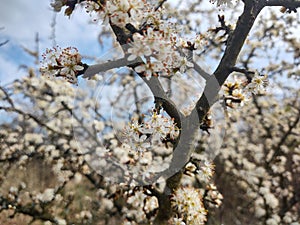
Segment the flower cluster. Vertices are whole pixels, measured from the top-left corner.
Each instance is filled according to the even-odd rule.
[[[128,127],[125,127],[124,134],[125,140],[128,145],[134,150],[139,152],[143,152],[147,149],[151,147],[151,145],[158,141],[172,141],[179,135],[179,130],[173,120],[160,114],[155,111],[153,111],[152,115],[148,117],[145,117],[144,122],[140,123],[136,120],[132,120]]]
[[[217,6],[227,5],[228,6],[232,6],[232,0],[210,0],[210,1],[212,4],[217,3]]]
[[[41,62],[40,72],[45,76],[49,78],[54,77],[62,77],[64,78],[71,83],[77,83],[77,77],[78,73],[84,69],[83,65],[81,61],[81,56],[78,52],[78,50],[74,47],[70,47],[62,49],[59,47],[55,47],[52,49],[46,49],[46,52],[42,55],[43,59]]]
[[[215,171],[215,166],[212,162],[206,161],[205,161],[201,167],[201,169],[197,171],[198,175],[199,173],[201,177],[202,176],[205,181],[209,181],[212,177]]]
[[[176,189],[174,193],[171,198],[171,203],[173,207],[177,212],[177,218],[174,218],[173,225],[176,221],[176,224],[185,225],[198,225],[205,224],[206,220],[206,216],[207,212],[204,207],[203,202],[202,195],[199,190],[192,187],[182,187],[177,189]]]
[[[193,43],[184,41],[178,38],[177,35],[180,29],[177,25],[167,20],[163,20],[164,11],[163,7],[156,9],[149,3],[145,1],[129,0],[124,0],[120,1],[106,1],[105,8],[98,10],[99,6],[93,1],[86,1],[87,7],[86,5],[87,12],[97,14],[98,18],[105,22],[109,19],[110,23],[124,28],[127,23],[141,29],[133,34],[128,51],[128,60],[130,61],[140,57],[144,63],[136,67],[135,66],[135,71],[143,75],[147,78],[151,78],[152,75],[156,76],[161,75],[169,75],[178,71],[183,74],[188,68],[193,67],[191,60],[182,50],[183,49],[190,51],[202,48],[204,44],[203,36],[197,35]]]
[[[257,93],[265,92],[268,84],[268,80],[267,75],[263,75],[263,76],[256,73],[254,77],[252,78],[251,83],[247,86],[248,90],[254,94],[259,94]]]
[[[255,94],[264,93],[268,84],[268,80],[267,75],[260,75],[260,74],[256,72],[251,80],[250,84],[244,79],[243,79],[236,77],[233,82],[229,81],[228,81],[223,85],[223,89],[225,98],[225,102],[228,107],[234,108],[236,105],[243,106],[246,101],[247,103],[250,99],[252,94]]]
[[[224,93],[226,106],[233,108],[238,105],[238,106],[242,106],[246,103],[244,102],[248,102],[250,97],[249,93],[244,91],[243,87],[239,81],[240,80],[236,80],[233,82],[226,82],[223,86]]]
[[[132,38],[127,52],[129,61],[139,58],[143,59],[143,64],[136,66],[135,71],[147,78],[151,78],[151,76],[166,75],[170,75],[178,72],[183,73],[189,68],[194,66],[191,58],[192,54],[189,54],[194,50],[201,49],[205,43],[203,35],[197,35],[193,43],[189,41],[184,41],[177,37],[180,31],[180,27],[170,20],[164,18],[165,10],[162,6],[158,8],[149,2],[144,0],[124,0],[116,1],[112,0],[108,1],[95,1],[90,0],[82,2],[86,9],[87,13],[94,17],[94,21],[101,21],[107,25],[108,21],[111,25],[115,25],[123,29],[129,24],[137,30],[131,32]],[[61,1],[57,0],[52,5],[56,11],[60,11],[61,7],[68,4]]]
[[[209,182],[214,174],[215,170],[215,165],[211,162],[207,160],[204,160],[204,162],[190,162],[186,165],[185,169],[185,173],[190,176],[195,176],[193,175],[197,174],[200,180],[205,182]]]
[[[175,29],[173,29],[171,24],[167,24],[166,22],[160,21],[161,24],[156,28],[154,29],[151,27],[144,31],[144,36],[137,32],[133,36],[133,41],[130,45],[128,52],[130,55],[128,60],[133,60],[140,56],[143,60],[144,64],[140,65],[135,68],[135,72],[142,73],[148,78],[150,78],[152,74],[156,76],[161,75],[169,75],[178,71],[183,74],[188,68],[193,67],[193,63],[188,58],[180,49],[186,48],[186,42],[183,42],[177,39]],[[174,30],[171,32],[169,31]]]
[[[139,224],[146,220],[147,215],[149,215],[152,213],[159,207],[157,198],[153,196],[151,197],[144,193],[144,190],[140,190],[136,189],[138,190],[130,191],[126,194],[129,196],[126,201],[127,205],[127,210],[124,206],[123,210],[126,211],[126,216],[127,218],[132,220],[134,217],[134,221],[138,222]]]
[[[144,0],[121,0],[117,1],[113,0],[107,1],[100,0],[96,1],[91,0],[87,0],[82,3],[85,7],[87,14],[88,12],[95,22],[101,21],[105,24],[109,22],[121,27],[129,23],[137,25],[141,23],[143,19],[151,13],[151,5]]]
[[[213,184],[208,184],[206,188],[207,194],[207,195],[205,199],[208,199],[210,203],[212,203],[216,208],[220,207],[220,206],[222,203],[223,198],[222,194],[218,191],[216,186]]]

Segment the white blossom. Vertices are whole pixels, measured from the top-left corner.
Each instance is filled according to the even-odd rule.
[[[200,191],[194,188],[190,187],[177,188],[173,195],[171,199],[171,203],[178,213],[183,216],[185,221],[186,221],[186,224],[194,225],[198,225],[205,224],[206,220],[206,215],[207,213],[203,205],[202,198]]]
[[[49,78],[58,77],[62,77],[64,78],[71,83],[77,83],[77,76],[78,72],[84,69],[81,62],[81,55],[79,54],[77,49],[73,47],[69,47],[64,49],[58,48],[60,47],[56,47],[52,49],[47,49],[45,53],[43,55],[43,59],[41,63],[40,72],[45,76]]]

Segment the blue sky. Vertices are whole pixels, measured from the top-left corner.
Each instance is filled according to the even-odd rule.
[[[35,37],[38,32],[40,42],[39,45],[40,56],[47,47],[48,48],[52,46],[53,42],[50,38],[52,32],[51,27],[52,20],[54,13],[50,7],[50,0],[14,0],[12,1],[6,1],[0,8],[0,43],[9,40],[8,43],[0,47],[0,82],[5,84],[17,78],[20,78],[26,74],[26,70],[18,68],[22,64],[26,64],[30,66],[34,66],[34,58],[30,56],[22,50],[22,46],[32,50],[35,50]],[[97,36],[102,25],[89,24],[90,18],[80,7],[70,19],[61,13],[57,14],[56,19],[56,44],[62,47],[71,46],[77,47],[83,55],[97,55],[101,54],[101,48],[97,42]]]

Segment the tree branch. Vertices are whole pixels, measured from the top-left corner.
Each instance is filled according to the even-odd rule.
[[[195,62],[193,62],[194,66],[193,69],[199,74],[206,80],[207,80],[209,79],[211,75],[208,73],[203,69]]]
[[[7,92],[4,88],[0,86],[0,90],[4,93],[5,97],[4,100],[7,100],[11,107],[15,108],[14,104],[12,100]]]
[[[0,43],[0,47],[8,43],[10,41],[8,40],[5,41]]]
[[[236,28],[229,37],[227,47],[219,65],[214,74],[207,79],[204,91],[190,115],[182,119],[182,128],[178,144],[176,145],[172,160],[170,167],[159,175],[167,178],[174,174],[180,174],[183,167],[189,160],[194,149],[193,140],[199,129],[200,124],[212,105],[215,103],[220,88],[232,71],[242,47],[252,27],[257,16],[263,7],[259,2],[259,0],[256,0],[245,3],[244,11],[238,20]],[[169,184],[168,187],[173,186],[173,184]]]
[[[287,8],[291,8],[294,9],[300,7],[300,1],[294,0],[265,0],[265,1],[264,5],[267,6],[283,6]]]
[[[246,1],[244,6],[244,10],[242,14],[239,18],[237,22],[236,29],[230,34],[224,54],[217,68],[214,73],[207,81],[204,91],[202,95],[196,104],[195,109],[198,113],[199,119],[201,122],[207,113],[212,105],[214,104],[217,99],[218,92],[225,81],[232,71],[232,69],[235,65],[239,54],[250,31],[259,13],[264,6],[259,0],[254,0],[252,1]]]
[[[150,89],[155,99],[155,103],[160,104],[170,117],[174,118],[174,122],[175,122],[178,128],[181,128],[181,119],[183,116],[183,115],[177,108],[174,102],[170,99],[169,98],[163,88],[158,78],[159,77],[152,76],[148,81],[146,77],[141,77]]]
[[[104,72],[109,70],[111,69],[123,67],[128,66],[136,66],[134,65],[144,62],[139,58],[135,59],[137,60],[129,61],[127,60],[127,57],[126,57],[112,61],[109,61],[105,63],[88,66],[88,67],[84,72],[83,78],[90,78],[96,74],[100,72]]]

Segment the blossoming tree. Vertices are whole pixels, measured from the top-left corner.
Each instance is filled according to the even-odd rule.
[[[299,132],[299,96],[285,97],[295,102],[290,106],[286,103],[274,105],[274,112],[265,117],[264,110],[270,105],[262,106],[259,100],[267,85],[267,76],[272,77],[278,74],[296,77],[299,72],[299,41],[295,36],[298,27],[296,10],[300,5],[300,1],[276,0],[210,1],[220,7],[228,7],[232,19],[215,14],[213,9],[205,9],[207,1],[195,1],[180,3],[175,8],[166,1],[110,0],[55,0],[51,5],[58,12],[65,7],[65,14],[71,17],[76,7],[83,6],[95,21],[105,25],[100,32],[105,33],[110,32],[115,46],[108,61],[92,65],[88,65],[75,47],[47,49],[43,56],[40,71],[43,77],[38,77],[33,73],[9,87],[0,87],[1,101],[0,110],[13,115],[10,120],[2,122],[1,139],[1,164],[4,169],[1,175],[1,210],[12,218],[22,214],[28,222],[44,222],[48,224],[191,224],[220,223],[213,209],[221,205],[223,197],[217,189],[212,179],[215,167],[212,161],[216,155],[216,180],[224,193],[232,184],[226,181],[238,180],[235,190],[247,190],[247,196],[236,195],[250,202],[257,224],[290,224],[299,220],[297,188],[299,173],[299,144],[295,138]],[[17,183],[12,185],[15,175],[27,170],[30,175],[41,161],[42,165],[41,176],[52,177],[51,181],[45,179],[43,184],[32,178],[29,183],[24,176],[20,176]],[[200,28],[199,16],[210,20],[213,14],[219,21],[208,29]],[[209,72],[204,63],[207,59],[216,64],[214,72]],[[223,151],[217,140],[222,140],[224,128],[228,129]],[[258,120],[261,124],[254,131],[242,122],[254,123]],[[276,120],[280,114],[282,119],[277,128],[272,127],[272,120]],[[235,210],[249,222],[250,218],[239,208]],[[224,220],[240,221],[238,217],[232,218],[224,216]],[[282,6],[281,11],[273,11],[271,6]],[[280,113],[279,107],[292,107]],[[286,48],[274,46],[277,41]],[[228,196],[224,205],[230,207]],[[191,7],[187,11],[184,5],[189,3]],[[85,91],[73,85],[79,83]],[[287,61],[283,58],[288,56],[293,60]],[[81,193],[77,186],[85,187]],[[265,14],[258,17],[263,9]]]
[[[279,98],[274,96],[256,96],[251,104],[249,104],[243,108],[242,113],[238,113],[236,118],[233,112],[226,131],[230,133],[230,138],[223,141],[224,147],[216,159],[217,169],[221,171],[216,173],[220,190],[224,196],[223,207],[232,210],[236,213],[226,216],[223,223],[229,223],[232,221],[241,221],[242,224],[299,224],[299,184],[299,137],[300,119],[299,90],[295,89],[287,89],[283,95]],[[236,201],[241,201],[243,204],[231,204]],[[252,213],[252,217],[245,216],[246,213]]]

